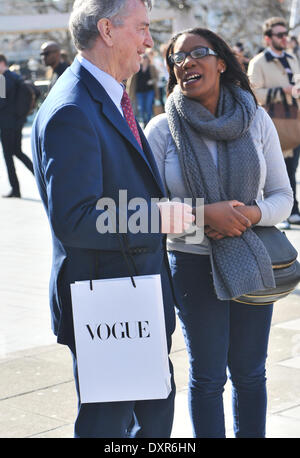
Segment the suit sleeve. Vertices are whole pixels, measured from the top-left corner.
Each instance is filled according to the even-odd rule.
[[[42,148],[42,167],[45,180],[48,202],[48,214],[55,236],[67,246],[90,249],[111,250],[120,250],[119,223],[121,212],[116,203],[108,201],[108,208],[99,204],[99,199],[103,197],[103,180],[110,178],[103,176],[101,144],[98,137],[92,125],[80,108],[75,105],[68,105],[56,112],[46,126]],[[145,243],[143,234],[128,234],[129,247],[139,246]],[[110,225],[106,232],[100,232],[99,227],[104,220],[104,215],[110,215]],[[128,209],[127,219],[135,212]]]

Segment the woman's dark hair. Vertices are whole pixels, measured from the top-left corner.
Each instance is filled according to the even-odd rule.
[[[218,57],[224,61],[226,65],[226,70],[221,75],[221,84],[226,85],[230,85],[234,84],[251,93],[257,105],[256,98],[252,90],[247,76],[237,59],[234,53],[222,38],[213,32],[207,29],[197,28],[188,29],[181,32],[172,37],[168,45],[166,53],[166,61],[169,73],[169,79],[167,85],[167,96],[169,96],[172,92],[177,83],[174,71],[174,63],[170,61],[170,56],[173,52],[176,41],[181,36],[185,34],[191,34],[198,35],[207,40],[213,49],[218,55]]]

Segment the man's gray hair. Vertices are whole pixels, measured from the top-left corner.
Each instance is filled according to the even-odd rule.
[[[127,10],[126,5],[129,0],[75,0],[70,18],[69,25],[70,32],[75,46],[78,50],[90,49],[99,35],[97,24],[100,19],[107,18],[111,20],[115,26],[122,25],[124,16],[126,17]],[[150,9],[152,6],[152,0],[140,0]]]

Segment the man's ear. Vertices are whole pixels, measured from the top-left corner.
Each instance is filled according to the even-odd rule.
[[[264,41],[267,47],[268,46],[269,46],[271,41],[271,37],[270,37],[267,35],[264,36]]]
[[[113,42],[112,41],[112,29],[113,25],[111,21],[110,20],[106,18],[103,18],[99,20],[97,24],[97,28],[99,32],[100,36],[107,45],[108,46],[112,46]]]

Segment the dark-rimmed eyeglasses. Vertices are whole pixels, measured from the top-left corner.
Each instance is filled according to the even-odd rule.
[[[287,37],[288,36],[288,32],[280,32],[278,33],[272,33],[271,37],[272,36],[276,36],[277,38],[282,39],[283,37]]]
[[[217,56],[218,54],[214,51],[211,49],[207,47],[199,47],[189,52],[178,52],[170,55],[169,58],[171,62],[178,66],[181,66],[185,60],[187,56],[191,56],[194,59],[200,59],[205,57],[206,56],[210,55]]]

